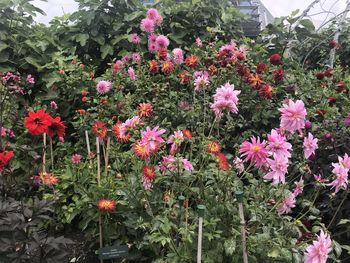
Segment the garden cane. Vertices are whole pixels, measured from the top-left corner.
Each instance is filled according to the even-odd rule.
[[[241,227],[242,244],[243,256],[243,261],[244,263],[248,263],[248,257],[246,240],[245,221],[244,217],[243,204],[243,192],[239,191],[238,191],[235,193],[238,204],[240,221]]]
[[[197,263],[201,263],[202,249],[202,235],[203,219],[205,210],[205,206],[203,205],[198,205],[197,207],[199,219],[198,224],[198,238],[197,255]]]
[[[101,184],[101,179],[100,154],[100,148],[99,137],[96,137],[96,145],[97,163],[97,181],[99,187]],[[104,247],[103,246],[103,241],[102,224],[102,216],[100,213],[99,218],[99,236],[100,248]],[[100,262],[103,263],[103,261],[101,258]]]

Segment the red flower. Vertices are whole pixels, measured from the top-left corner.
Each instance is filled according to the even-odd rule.
[[[272,97],[273,92],[273,88],[269,85],[266,85],[262,86],[259,90],[259,95],[263,98],[267,99],[271,99]]]
[[[217,141],[210,141],[207,146],[207,150],[209,153],[218,154],[221,150],[221,146],[219,142]]]
[[[27,128],[29,133],[33,135],[40,135],[47,132],[48,126],[50,125],[52,117],[48,114],[42,109],[39,110],[35,112],[29,112],[27,117],[25,117],[25,121],[24,125],[26,129]]]
[[[127,134],[122,134],[121,130],[122,122],[119,121],[119,122],[112,127],[112,130],[114,134],[119,142],[125,142],[129,141],[129,140],[132,136],[130,132],[125,133]]]
[[[59,137],[64,137],[65,133],[65,129],[66,127],[59,116],[58,116],[55,118],[50,117],[50,124],[47,129],[47,134],[52,138],[56,135]]]
[[[275,81],[282,81],[284,78],[284,70],[282,69],[276,69],[272,71],[272,73],[274,77]]]
[[[100,199],[99,201],[98,199],[97,205],[98,209],[102,212],[111,212],[116,209],[116,204],[117,204],[115,200],[107,199]]]
[[[13,151],[9,151],[5,152],[1,152],[0,155],[0,172],[2,172],[8,164],[13,155]]]
[[[190,80],[191,76],[188,71],[182,71],[179,75],[180,80],[180,84],[184,84],[183,85],[188,83]]]
[[[146,144],[142,144],[140,141],[136,141],[133,145],[132,148],[134,152],[138,157],[142,159],[146,159],[146,158],[150,157],[151,153],[150,151],[147,151],[147,147]]]
[[[259,63],[258,65],[257,63],[256,69],[256,73],[260,74],[267,70],[268,69],[268,65],[264,63]]]
[[[282,64],[281,57],[279,54],[274,54],[270,56],[270,63],[274,65],[278,65]]]
[[[81,93],[82,96],[84,97],[88,95],[88,91],[84,90],[82,90]]]
[[[329,48],[332,49],[336,48],[338,44],[335,40],[333,40],[329,42]]]
[[[185,63],[188,67],[192,68],[196,68],[198,66],[199,62],[198,57],[194,55],[191,55],[186,58]]]
[[[163,63],[162,68],[162,72],[167,75],[171,74],[174,70],[174,65],[171,61],[167,61]]]
[[[226,157],[223,153],[219,152],[221,153],[216,154],[219,165],[219,169],[225,171],[230,169],[230,165]]]
[[[185,138],[190,139],[192,138],[192,132],[188,129],[186,129],[182,131],[183,134]]]
[[[86,97],[82,97],[81,101],[82,99],[82,102],[87,102],[88,100],[88,98]]]
[[[145,165],[143,168],[143,177],[147,179],[149,181],[153,181],[155,178],[156,177],[155,168],[152,166]]]
[[[166,48],[159,48],[158,51],[157,56],[159,60],[163,60],[164,61],[168,59],[168,53]]]
[[[39,172],[39,177],[42,183],[43,184],[49,186],[57,185],[58,183],[58,178],[54,175],[52,173],[42,172],[40,174]]]
[[[324,78],[325,76],[323,72],[319,72],[315,74],[316,78],[319,80],[325,79]]]
[[[151,103],[140,103],[138,106],[138,116],[141,117],[147,117],[151,116],[153,112],[153,108]]]
[[[159,69],[158,64],[156,60],[153,60],[149,61],[149,72],[153,74],[157,73]]]
[[[325,70],[324,73],[325,77],[329,78],[333,76],[333,69],[331,68],[329,68]]]
[[[329,104],[334,104],[337,100],[335,97],[331,96],[327,98],[329,99],[328,100]]]
[[[243,77],[250,74],[249,69],[243,64],[237,64],[236,69],[237,74],[242,77]]]
[[[95,122],[92,126],[92,130],[93,134],[94,134],[99,137],[103,139],[107,136],[107,131],[108,131],[105,123],[101,121],[99,121]]]
[[[345,82],[343,81],[338,81],[340,82],[336,83],[338,93],[339,92],[343,92],[345,90],[346,86]]]

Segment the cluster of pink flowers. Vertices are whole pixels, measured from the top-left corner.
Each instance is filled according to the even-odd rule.
[[[100,80],[96,86],[96,89],[99,94],[103,95],[107,93],[111,90],[112,86],[112,83],[110,81],[102,80],[101,81]]]
[[[173,60],[175,64],[182,64],[184,60],[184,54],[182,49],[180,48],[174,48],[172,52],[173,56]]]
[[[228,81],[226,84],[217,89],[215,95],[213,96],[214,98],[214,102],[215,103],[211,104],[211,108],[214,112],[217,118],[221,118],[225,110],[229,112],[236,113],[238,113],[237,102],[238,104],[238,95],[242,92],[238,90],[234,90],[234,85],[232,85]]]
[[[346,189],[348,184],[348,175],[350,168],[350,157],[346,154],[342,157],[338,156],[338,163],[332,163],[333,168],[332,172],[335,176],[335,180],[328,185],[335,189],[335,193],[337,193],[342,187],[342,189]]]
[[[10,138],[14,138],[16,137],[14,132],[9,128],[1,127],[0,129],[1,133],[1,137],[6,137],[6,136]]]
[[[314,241],[312,245],[308,246],[306,250],[304,263],[326,263],[328,258],[328,254],[331,252],[332,248],[332,243],[329,235],[321,230],[320,235],[317,235],[318,239]]]
[[[120,136],[123,137],[127,136],[128,132],[133,129],[135,129],[138,125],[142,124],[142,121],[139,116],[135,116],[129,119],[128,119],[120,125]]]
[[[162,160],[159,164],[159,170],[164,173],[167,171],[175,172],[176,171],[179,169],[182,170],[182,169],[190,172],[194,170],[192,163],[187,159],[180,157],[181,158],[177,158],[171,155],[167,155],[169,156],[164,156],[163,155]]]
[[[283,104],[283,107],[279,110],[281,113],[281,119],[280,128],[282,128],[293,133],[298,130],[303,129],[305,126],[305,118],[307,114],[303,101],[299,100],[295,102],[289,99],[288,104]]]
[[[162,16],[160,15],[156,9],[152,8],[147,11],[146,18],[142,19],[141,22],[140,26],[141,30],[145,32],[150,34],[154,32],[156,26],[161,24],[163,20]]]
[[[248,51],[247,47],[243,45],[238,48],[236,43],[232,40],[231,41],[231,42],[221,47],[217,56],[218,59],[224,64],[232,63],[238,60],[245,60],[247,55]]]
[[[7,72],[6,75],[0,75],[1,77],[1,79],[3,83],[12,82],[19,82],[21,79],[20,75],[19,74],[19,73],[14,74],[11,72]]]

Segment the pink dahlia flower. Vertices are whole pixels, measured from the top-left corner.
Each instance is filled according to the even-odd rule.
[[[199,90],[203,90],[209,85],[209,81],[208,77],[205,77],[201,76],[197,78],[194,81],[194,86],[195,86],[194,90],[199,91]]]
[[[156,20],[159,16],[159,15],[158,11],[154,8],[150,8],[147,12],[146,14],[147,18],[151,19],[152,20]]]
[[[132,54],[132,59],[133,61],[138,63],[139,62],[141,61],[141,57],[139,52],[136,52]]]
[[[33,84],[35,84],[35,81],[33,76],[29,74],[26,79],[28,83]]]
[[[302,129],[305,127],[305,118],[307,114],[303,101],[299,100],[298,99],[295,103],[291,100],[289,100],[288,104],[283,104],[283,108],[279,109],[281,113],[281,120],[280,127],[285,129],[293,133],[297,130]]]
[[[350,156],[349,158],[348,154],[346,154],[342,157],[338,156],[338,160],[340,165],[345,168],[349,170],[350,170]]]
[[[203,45],[202,41],[198,36],[195,40],[196,44],[198,47],[202,47]]]
[[[159,35],[158,37],[157,35],[156,41],[156,45],[157,43],[158,47],[162,48],[166,48],[168,47],[170,43],[168,38],[167,37],[163,35]]]
[[[130,36],[130,41],[135,44],[139,44],[141,41],[141,40],[140,36],[136,33],[132,33]]]
[[[285,183],[285,176],[287,172],[288,174],[288,158],[284,156],[280,155],[276,155],[274,160],[270,159],[267,159],[267,162],[270,168],[270,170],[264,177],[264,179],[271,180],[273,180],[272,184],[275,185],[279,183]]]
[[[304,185],[304,181],[302,176],[298,182],[294,182],[295,187],[293,191],[294,196],[296,197],[302,193],[303,191]]]
[[[160,143],[164,142],[164,140],[161,136],[164,132],[165,134],[165,129],[160,129],[160,131],[158,126],[152,129],[149,127],[146,128],[146,130],[141,132],[141,143],[147,146],[146,147],[147,152],[156,151]]]
[[[307,160],[310,156],[315,154],[315,150],[318,149],[318,143],[317,145],[318,140],[316,137],[315,139],[311,133],[308,133],[308,137],[305,137],[303,143],[304,155]]]
[[[244,169],[244,164],[243,160],[238,157],[237,156],[234,160],[235,167],[238,173],[241,174],[243,173],[245,168]]]
[[[348,111],[347,116],[344,121],[345,124],[349,126],[350,126],[350,111],[349,113]]]
[[[128,75],[131,80],[136,80],[136,75],[134,69],[131,67],[129,67],[128,70]]]
[[[222,112],[226,110],[233,113],[238,113],[237,102],[238,104],[238,95],[242,92],[238,90],[234,90],[234,85],[232,85],[228,83],[226,83],[226,84],[217,89],[215,95],[213,96],[214,98],[214,102],[215,103],[211,104],[211,108],[214,112],[217,118],[221,118],[222,116]]]
[[[335,188],[335,193],[337,193],[341,188],[345,190],[347,189],[348,181],[348,175],[349,169],[344,168],[344,167],[337,163],[333,163],[332,165],[334,168],[332,171],[336,178],[334,181],[328,184],[332,189]]]
[[[181,48],[176,48],[172,51],[173,55],[173,60],[175,64],[182,64],[184,60],[184,56],[183,51]]]
[[[189,171],[193,171],[194,169],[192,163],[186,159],[182,158],[181,161],[183,165],[184,170]]]
[[[282,202],[277,210],[277,211],[279,215],[286,214],[292,211],[290,210],[295,207],[296,199],[294,195],[295,194],[289,194],[289,195],[285,197],[282,201]]]
[[[150,34],[151,33],[153,33],[155,26],[154,20],[147,18],[145,18],[141,20],[141,22],[140,26],[141,30]]]
[[[257,167],[261,167],[262,165],[266,164],[268,155],[268,152],[266,148],[266,142],[264,141],[260,142],[260,138],[250,137],[250,142],[246,141],[241,144],[240,149],[241,157],[245,157],[244,162],[249,161],[254,162]]]
[[[51,109],[55,109],[54,110],[58,109],[58,106],[56,102],[55,101],[51,101],[50,104]]]
[[[279,155],[284,156],[288,158],[291,156],[290,151],[292,150],[292,146],[289,142],[288,144],[286,137],[280,134],[277,130],[273,129],[269,135],[268,133],[268,142],[267,149],[275,156]]]
[[[328,258],[328,254],[331,252],[332,248],[332,244],[329,235],[321,230],[320,235],[318,235],[318,239],[314,241],[313,240],[313,244],[307,247],[306,250],[304,263],[326,263]]]
[[[81,158],[82,158],[80,154],[75,154],[73,155],[72,155],[71,159],[73,164],[79,164],[81,162]]]
[[[170,144],[171,144],[171,154],[175,154],[177,150],[179,145],[183,142],[184,138],[184,136],[181,130],[177,131],[175,131],[174,134],[170,135],[168,140],[167,143]]]
[[[96,87],[97,92],[100,94],[104,94],[108,93],[111,89],[112,87],[112,83],[109,81],[101,80],[103,81],[99,81]]]

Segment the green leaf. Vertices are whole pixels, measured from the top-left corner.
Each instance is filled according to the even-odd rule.
[[[337,225],[341,225],[345,224],[350,223],[350,220],[348,219],[341,219]]]
[[[84,47],[86,45],[86,41],[89,39],[89,35],[87,34],[78,34],[75,38],[77,42],[79,42],[82,47]]]
[[[300,24],[310,31],[314,31],[315,29],[315,27],[311,20],[307,19],[304,19],[300,21]]]
[[[5,43],[1,41],[0,42],[0,52],[8,47],[9,46]]]
[[[41,65],[40,65],[38,60],[33,57],[29,56],[27,56],[24,58],[27,63],[36,67],[36,68],[40,68]]]
[[[279,257],[280,253],[280,250],[278,248],[274,248],[268,252],[267,256],[271,258],[275,258]]]
[[[4,51],[2,52],[0,52],[0,63],[5,62],[7,62],[8,59],[10,54],[8,53],[10,52]]]
[[[113,47],[108,44],[104,44],[106,45],[101,46],[100,50],[101,52],[101,57],[102,59],[106,58],[107,55],[112,55],[114,50],[113,51]]]
[[[225,241],[224,244],[225,253],[230,256],[235,252],[236,244],[236,240],[234,239],[229,239]]]
[[[293,10],[291,14],[292,17],[296,16],[299,12],[301,10],[297,9],[295,10]]]

